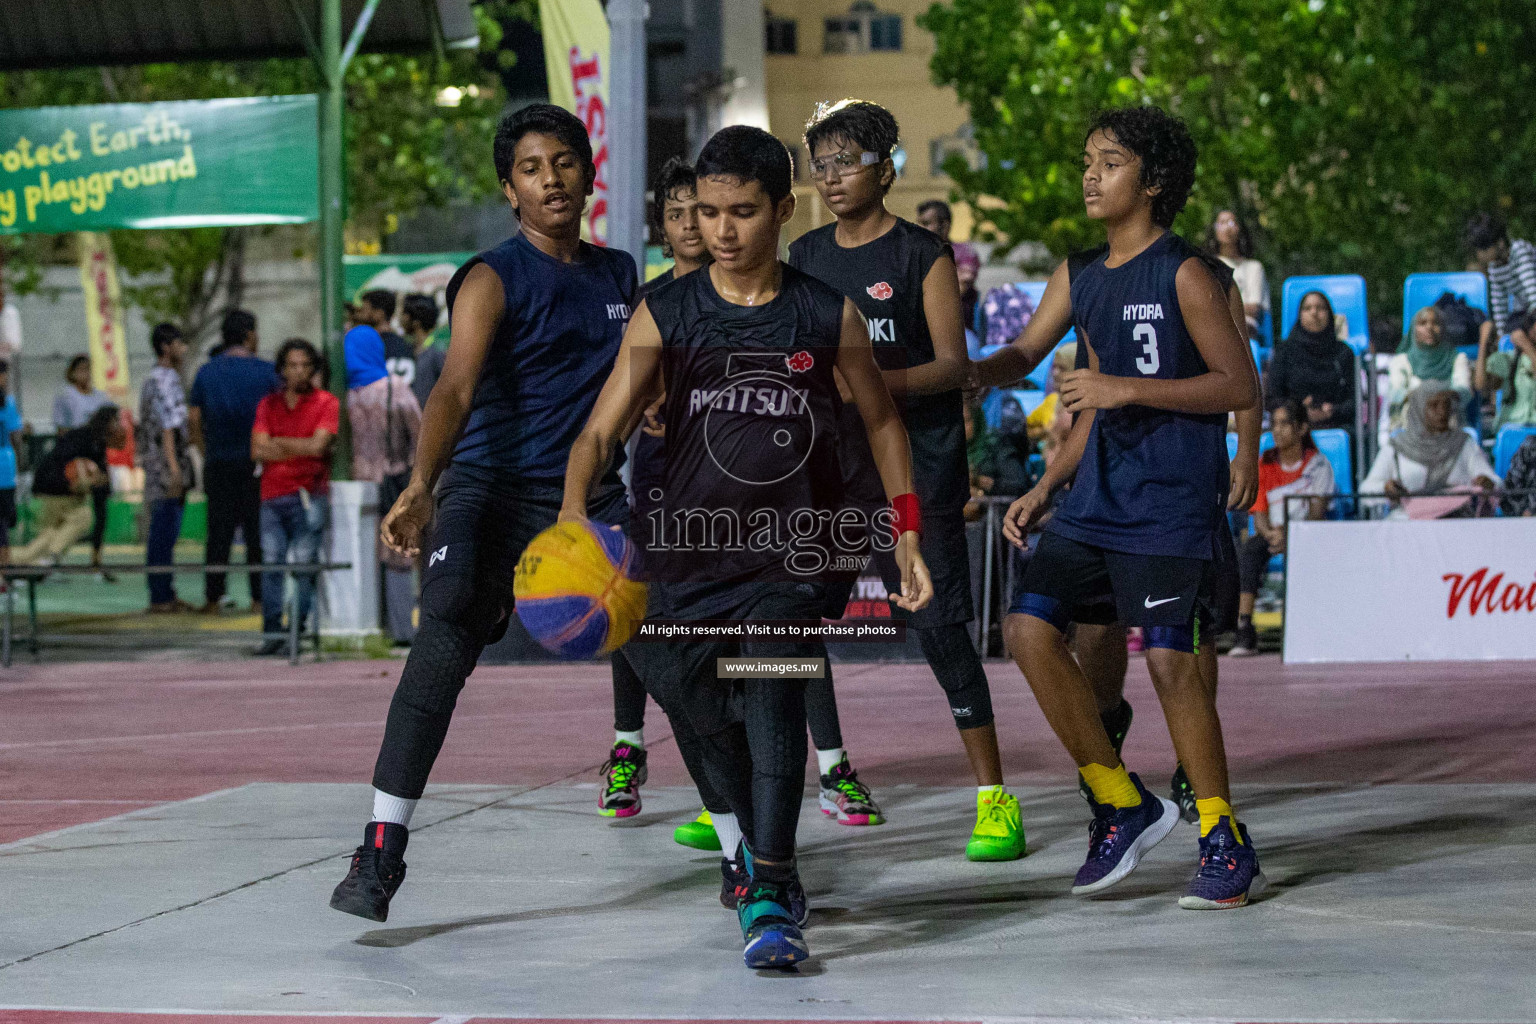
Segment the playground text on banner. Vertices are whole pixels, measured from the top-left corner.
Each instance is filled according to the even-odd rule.
[[[90,105],[0,110],[0,234],[51,233],[119,228],[152,229],[310,222],[318,217],[317,99],[312,94],[137,104]]]

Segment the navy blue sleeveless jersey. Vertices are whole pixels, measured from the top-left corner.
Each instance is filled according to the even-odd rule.
[[[1224,511],[1229,487],[1225,440],[1226,415],[1180,413],[1128,405],[1119,409],[1098,411],[1072,487],[1046,528],[1069,538],[1114,551],[1211,559],[1213,531]],[[1112,269],[1105,266],[1106,251],[1071,273],[1071,296],[1074,324],[1098,357],[1100,372],[1114,376],[1177,379],[1199,376],[1208,370],[1185,326],[1177,297],[1176,274],[1187,259],[1201,259],[1198,249],[1168,231],[1126,264]]]
[[[836,288],[852,301],[866,320],[876,361],[882,370],[902,370],[934,361],[935,353],[923,301],[923,283],[936,261],[952,253],[951,247],[934,233],[898,217],[892,229],[873,241],[854,247],[843,247],[835,241],[836,223],[805,233],[789,247],[789,264]],[[931,511],[959,511],[970,497],[961,393],[957,390],[937,394],[904,396],[896,400],[909,436],[914,488],[922,507]],[[844,459],[855,464],[844,467],[852,492],[878,494],[883,505],[883,491],[863,438],[844,439],[839,450]],[[844,431],[862,430],[862,421],[856,412],[843,415]]]
[[[571,445],[587,421],[601,387],[612,370],[637,287],[634,261],[626,252],[582,243],[577,258],[569,264],[547,255],[519,234],[470,260],[455,275],[446,292],[450,317],[459,288],[471,267],[483,262],[499,275],[505,294],[504,312],[476,384],[469,416],[452,458],[452,464],[486,469],[516,479],[556,481],[563,477]],[[604,483],[616,482],[621,457],[610,468]]]
[[[719,296],[706,268],[649,293],[645,300],[662,338],[666,426],[659,519],[635,524],[635,532],[645,532],[655,579],[689,583],[818,578],[826,567],[817,564],[816,549],[828,556],[827,524],[842,498],[834,425],[837,397],[833,371],[841,336],[843,297],[832,288],[785,265],[779,295],[762,306],[737,306]]]

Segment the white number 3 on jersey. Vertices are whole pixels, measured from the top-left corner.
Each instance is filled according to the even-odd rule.
[[[1149,323],[1138,323],[1133,332],[1133,339],[1142,342],[1143,354],[1136,359],[1135,366],[1143,375],[1152,375],[1157,373],[1160,367],[1160,360],[1157,345],[1157,337],[1154,327]]]

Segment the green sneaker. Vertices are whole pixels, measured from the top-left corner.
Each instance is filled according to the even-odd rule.
[[[703,851],[721,851],[721,843],[713,827],[711,815],[706,808],[694,820],[679,826],[674,830],[673,837],[675,842],[684,846]]]
[[[1022,858],[1026,852],[1026,839],[1017,798],[1010,793],[978,793],[977,822],[965,851],[966,859],[973,861],[1006,861]]]

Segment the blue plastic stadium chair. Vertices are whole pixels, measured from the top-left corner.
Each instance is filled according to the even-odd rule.
[[[1536,425],[1527,425],[1507,424],[1501,428],[1496,436],[1494,447],[1494,458],[1495,472],[1501,479],[1506,476],[1516,451],[1527,437],[1536,436]]]
[[[1340,494],[1351,495],[1355,494],[1355,485],[1353,459],[1353,443],[1347,430],[1339,428],[1312,430],[1312,438],[1320,453],[1327,457],[1334,472],[1336,489]]]
[[[1229,461],[1236,458],[1239,442],[1238,435],[1234,432],[1228,432],[1226,436]]]
[[[1256,340],[1250,339],[1250,343],[1251,351],[1255,366],[1261,374],[1265,371],[1268,358],[1273,349],[1263,349]]]
[[[1045,400],[1047,393],[1043,391],[1018,389],[1020,390],[1011,390],[1007,393],[1018,402],[1023,414],[1026,418],[1039,408]]]
[[[1271,310],[1264,309],[1258,323],[1258,330],[1263,343],[1263,347],[1267,350],[1272,350],[1275,343],[1274,324]]]
[[[1487,314],[1489,307],[1487,280],[1483,274],[1476,272],[1449,272],[1445,273],[1417,273],[1408,275],[1404,283],[1403,322],[1406,328],[1418,310],[1433,303],[1444,293],[1448,291],[1463,297],[1469,305],[1478,308]],[[1471,356],[1475,357],[1475,348]]]
[[[1296,320],[1301,298],[1309,291],[1320,291],[1328,297],[1336,315],[1344,318],[1348,334],[1348,344],[1358,352],[1366,351],[1369,346],[1369,332],[1365,281],[1360,275],[1313,275],[1287,278],[1282,288],[1281,337],[1287,336]]]
[[[1064,340],[1024,378],[1032,383],[1043,392],[1049,387],[1049,374],[1057,349],[1068,342]]]

